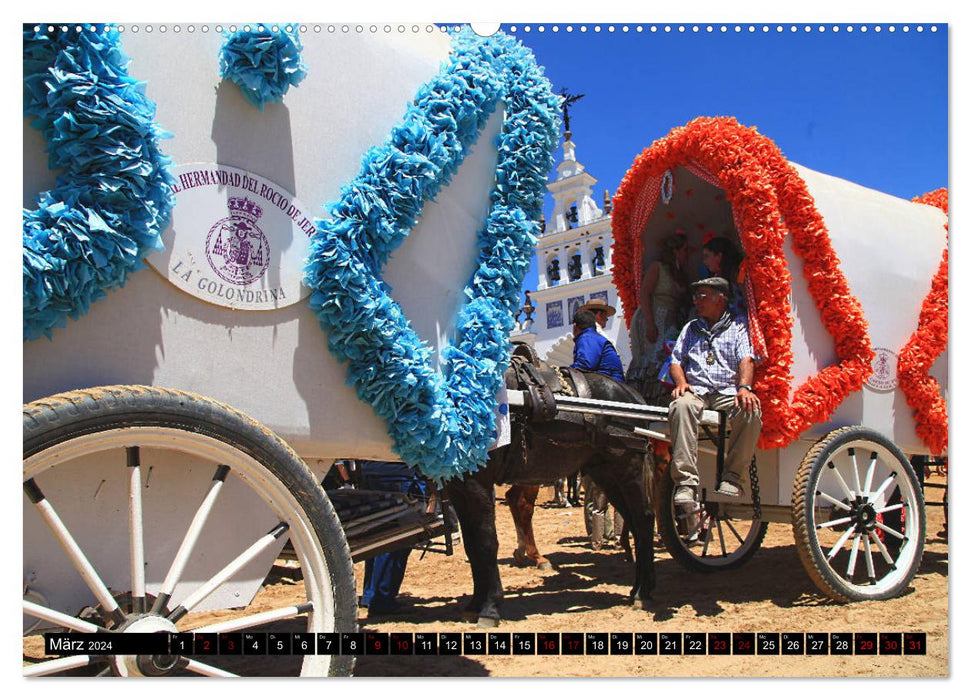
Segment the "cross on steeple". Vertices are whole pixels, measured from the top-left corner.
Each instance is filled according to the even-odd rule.
[[[560,94],[563,99],[562,105],[564,116],[564,123],[565,139],[570,140],[572,135],[570,126],[569,107],[584,97],[586,95],[582,94],[572,95],[568,93],[568,88],[564,87],[561,90]]]

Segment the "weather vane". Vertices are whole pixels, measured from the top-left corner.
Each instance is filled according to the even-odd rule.
[[[570,120],[569,113],[569,107],[576,102],[583,98],[586,95],[582,94],[572,95],[568,93],[568,88],[565,87],[561,89],[560,95],[563,99],[562,108],[563,106],[565,139],[569,140],[571,136]]]

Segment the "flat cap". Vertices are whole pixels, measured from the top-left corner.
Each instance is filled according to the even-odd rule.
[[[727,297],[731,297],[731,289],[727,280],[721,277],[716,276],[703,279],[693,282],[690,286],[692,290],[702,287],[707,287],[712,288],[722,293]]]

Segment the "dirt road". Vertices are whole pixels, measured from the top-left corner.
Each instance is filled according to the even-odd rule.
[[[592,551],[586,543],[581,508],[538,507],[535,518],[536,541],[555,568],[549,572],[514,567],[511,555],[516,537],[508,509],[499,505],[500,571],[506,594],[500,632],[926,632],[926,656],[750,656],[742,663],[734,656],[570,656],[360,657],[355,675],[363,676],[832,676],[944,676],[948,674],[948,544],[936,534],[943,528],[943,509],[938,505],[927,505],[927,539],[922,565],[908,594],[890,601],[837,604],[822,599],[798,559],[790,525],[772,524],[761,550],[740,570],[712,575],[689,573],[659,548],[655,607],[651,612],[632,609],[627,600],[631,572],[618,550]],[[461,609],[471,591],[471,576],[463,551],[453,556],[411,554],[400,601],[409,605],[407,611],[392,617],[360,621],[364,631],[401,632],[475,632],[475,626],[460,620]],[[928,502],[939,502],[944,489],[928,487]],[[358,580],[363,576],[363,565],[358,565]]]

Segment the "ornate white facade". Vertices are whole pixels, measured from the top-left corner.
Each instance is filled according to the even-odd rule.
[[[600,331],[614,343],[626,370],[631,358],[628,330],[623,320],[623,310],[613,283],[611,269],[612,235],[609,199],[605,191],[604,209],[598,207],[592,196],[593,188],[597,181],[576,158],[576,146],[568,132],[563,145],[563,160],[558,164],[555,180],[548,185],[554,204],[546,229],[541,235],[536,250],[538,270],[538,289],[530,291],[530,298],[535,310],[532,323],[522,320],[511,336],[511,340],[528,342],[534,346],[539,356],[557,365],[569,365],[573,360],[572,316],[576,308],[596,297],[603,298],[618,311]]]

